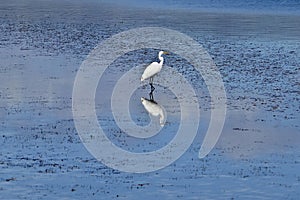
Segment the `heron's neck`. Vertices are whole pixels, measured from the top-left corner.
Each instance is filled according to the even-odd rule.
[[[160,54],[159,58],[160,62],[159,63],[161,67],[162,67],[164,60],[164,59]]]

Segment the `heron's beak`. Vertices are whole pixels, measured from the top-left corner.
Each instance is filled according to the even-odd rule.
[[[163,54],[168,55],[171,53],[164,51]]]

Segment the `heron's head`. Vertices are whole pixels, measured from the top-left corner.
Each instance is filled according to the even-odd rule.
[[[162,55],[169,55],[169,52],[165,51],[160,51],[159,53],[160,57]]]

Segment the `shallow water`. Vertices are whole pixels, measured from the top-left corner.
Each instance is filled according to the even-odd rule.
[[[299,124],[300,64],[299,18],[293,15],[243,14],[174,10],[154,10],[147,8],[138,8],[114,7],[108,4],[78,4],[41,2],[37,4],[23,2],[11,1],[0,5],[0,61],[0,124],[1,130],[0,147],[0,195],[6,199],[47,199],[51,198],[80,199],[84,198],[149,199],[157,198],[172,199],[226,198],[243,199],[247,198],[276,199],[295,199],[299,196],[300,130]],[[120,172],[107,167],[93,157],[85,148],[74,126],[72,111],[72,89],[77,70],[90,51],[101,42],[119,32],[132,28],[154,26],[170,28],[185,33],[200,43],[210,54],[222,74],[228,100],[228,111],[224,128],[220,139],[213,151],[202,160],[197,157],[210,117],[210,98],[205,84],[200,75],[194,73],[191,65],[177,55],[171,54],[166,60],[166,64],[181,73],[194,87],[199,96],[201,116],[198,133],[192,145],[182,157],[168,167],[151,173],[135,174]],[[157,101],[164,105],[168,113],[168,122],[163,132],[152,138],[150,142],[146,140],[138,142],[125,136],[117,127],[109,108],[109,99],[114,83],[133,66],[124,64],[140,59],[139,64],[146,63],[156,60],[157,49],[140,49],[120,58],[110,66],[97,88],[96,105],[99,123],[103,125],[108,136],[115,144],[133,151],[152,150],[163,146],[172,139],[178,127],[179,119],[178,101],[170,91],[158,86],[154,94]],[[149,87],[145,86],[138,89],[130,101],[132,116],[141,116],[134,119],[137,123],[146,124],[150,119],[141,104],[137,104],[140,97],[148,94]]]

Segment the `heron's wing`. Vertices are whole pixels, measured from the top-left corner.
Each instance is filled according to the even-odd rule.
[[[144,72],[142,76],[144,78],[142,79],[147,79],[153,76],[159,72],[160,71],[160,67],[159,63],[155,62],[152,63],[148,66],[147,67]]]

